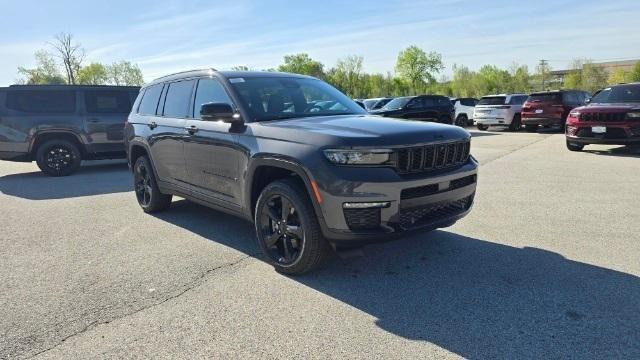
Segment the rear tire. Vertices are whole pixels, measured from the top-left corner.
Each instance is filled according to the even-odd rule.
[[[80,151],[77,145],[69,141],[61,139],[55,139],[46,142],[39,146],[36,152],[36,162],[41,171],[48,175],[55,177],[67,176],[72,174],[80,168],[82,159]]]
[[[161,211],[166,209],[170,206],[173,196],[161,193],[157,184],[154,171],[150,161],[146,156],[140,156],[136,161],[134,165],[134,189],[138,203],[145,213],[152,213]]]
[[[439,123],[453,125],[454,123],[454,121],[452,121],[451,117],[445,116],[441,116],[438,121]]]
[[[516,114],[513,118],[511,123],[509,126],[509,130],[512,131],[520,131],[520,130],[522,126],[521,122],[521,118],[520,114]]]
[[[533,133],[537,132],[538,128],[538,125],[525,125],[525,128],[526,132]]]
[[[466,115],[464,114],[460,114],[456,119],[455,125],[459,126],[460,127],[466,127],[468,123],[468,119]]]
[[[489,128],[488,127],[487,125],[477,124],[477,129],[482,130],[480,131],[485,131]]]
[[[256,205],[254,219],[258,244],[262,250],[266,261],[274,267],[276,271],[284,274],[295,275],[303,274],[318,268],[324,263],[331,253],[331,248],[328,242],[323,236],[312,204],[304,187],[293,179],[277,180],[266,186],[260,195]]]
[[[582,151],[585,145],[583,144],[578,144],[572,143],[567,140],[566,145],[569,151],[579,152]]]

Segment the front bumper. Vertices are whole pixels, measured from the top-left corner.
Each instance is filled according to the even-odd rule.
[[[427,231],[449,226],[468,214],[472,207],[476,189],[478,162],[471,156],[468,162],[457,168],[431,175],[423,175],[419,178],[405,179],[389,182],[374,182],[370,180],[359,182],[340,183],[342,187],[349,189],[346,194],[332,194],[322,191],[323,201],[322,205],[323,221],[322,227],[323,235],[334,243],[354,245],[386,240],[415,231]],[[344,203],[381,202],[388,203],[388,207],[359,211],[343,210]]]
[[[626,124],[616,124],[606,123],[598,124],[593,122],[588,125],[580,124],[568,124],[566,131],[566,137],[568,142],[579,144],[598,144],[619,145],[640,144],[640,124],[636,123]],[[595,126],[602,126],[607,128],[606,132],[601,134],[593,133],[592,128]]]

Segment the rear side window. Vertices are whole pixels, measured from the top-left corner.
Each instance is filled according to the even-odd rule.
[[[565,92],[564,94],[564,98],[565,102],[570,103],[576,103],[580,102],[580,100],[576,92]]]
[[[9,91],[7,94],[7,100],[6,102],[7,108],[18,111],[30,113],[54,114],[59,113],[73,113],[76,109],[76,95],[74,90],[48,90],[44,91],[24,90],[19,91]]]
[[[157,108],[160,96],[163,88],[162,84],[158,84],[146,88],[139,106],[138,113],[145,115],[155,115]]]
[[[526,96],[512,96],[510,100],[509,105],[521,105],[525,102],[528,97]]]
[[[164,107],[163,115],[167,117],[182,118],[188,117],[190,103],[193,87],[195,81],[191,80],[192,81],[183,81],[170,83],[167,92]]]
[[[465,99],[461,99],[460,102],[462,105],[467,106],[473,107],[476,105],[477,101],[477,100],[469,98]]]
[[[131,108],[131,99],[128,91],[103,90],[105,91],[89,91],[85,92],[85,105],[88,113],[105,113],[126,114],[130,112]]]
[[[232,105],[232,102],[222,85],[216,79],[201,79],[198,83],[195,99],[193,113],[193,117],[199,119],[201,118],[200,113],[200,109],[203,104],[212,103],[226,103]]]
[[[440,97],[436,98],[436,99],[439,106],[444,106],[451,105],[451,103],[448,98],[443,97]]]

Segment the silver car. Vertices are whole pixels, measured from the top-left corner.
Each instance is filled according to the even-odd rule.
[[[496,126],[507,127],[512,131],[519,131],[522,125],[521,120],[521,111],[524,103],[529,96],[525,94],[500,94],[498,95],[490,95],[482,97],[475,108],[473,118],[479,130],[487,130],[489,126]]]

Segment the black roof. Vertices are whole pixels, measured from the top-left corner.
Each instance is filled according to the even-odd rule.
[[[63,89],[67,90],[72,89],[111,89],[115,88],[120,89],[129,89],[136,90],[140,89],[140,86],[127,86],[105,85],[73,85],[59,84],[57,85],[12,85],[4,88],[0,87],[0,89],[13,89],[28,90],[51,89]]]
[[[192,70],[167,75],[156,79],[145,85],[147,86],[163,82],[182,79],[195,77],[210,76],[215,75],[224,78],[229,78],[240,77],[244,78],[259,77],[287,77],[306,78],[313,79],[313,77],[298,74],[266,71],[218,71],[212,68],[208,69]]]

